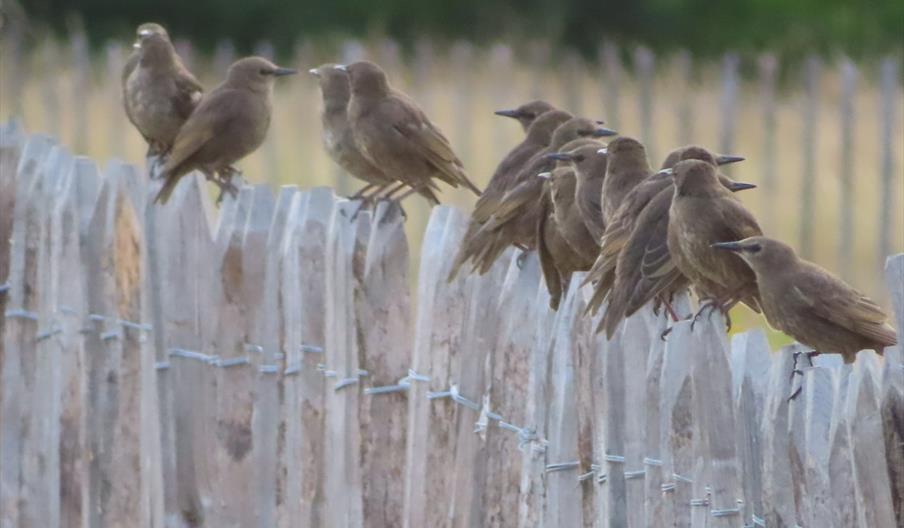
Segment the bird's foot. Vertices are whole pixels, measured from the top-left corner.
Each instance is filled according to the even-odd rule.
[[[669,326],[660,334],[660,340],[662,341],[666,341],[667,336],[671,333],[674,327]]]
[[[710,313],[715,310],[719,310],[724,317],[726,322],[726,331],[730,331],[732,327],[732,322],[728,310],[724,304],[715,299],[705,299],[701,306],[693,316],[691,324],[691,329],[693,332],[696,322],[706,313]]]
[[[239,191],[238,187],[230,180],[224,180],[214,179],[213,181],[220,189],[216,202],[217,207],[221,204],[227,192],[233,199],[237,198]]]
[[[793,361],[792,370],[789,378],[789,382],[793,383],[795,374],[803,376],[803,371],[797,368],[798,362],[801,355],[807,356],[811,368],[813,365],[812,358],[820,354],[820,352],[813,350],[815,351],[798,351],[793,353]],[[787,401],[791,401],[797,397],[802,390],[802,382],[793,392]]]

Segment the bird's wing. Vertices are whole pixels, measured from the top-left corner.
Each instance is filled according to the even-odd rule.
[[[527,208],[537,205],[542,196],[543,190],[543,179],[536,178],[523,182],[505,194],[493,214],[496,225],[500,225],[517,218],[521,216]]]
[[[175,102],[176,110],[183,118],[187,119],[202,99],[203,88],[194,76],[185,68],[177,69],[175,80],[178,96]]]
[[[206,111],[206,109],[218,105],[219,101],[232,96],[235,90],[215,90],[202,100],[183,125],[174,142],[170,156],[164,168],[164,173],[178,172],[178,167],[199,150],[220,131],[227,127],[229,122],[235,116],[228,110],[233,106],[228,104],[224,105],[223,111]]]
[[[129,77],[133,71],[134,71],[140,60],[140,56],[137,52],[133,52],[128,58],[126,62],[123,67],[121,78],[121,83],[124,91]]]
[[[881,307],[863,294],[839,279],[821,269],[814,266],[816,273],[800,273],[795,276],[795,283],[791,289],[793,295],[819,317],[848,330],[889,346],[894,345],[896,340],[894,332],[886,323],[887,316]]]
[[[453,186],[464,185],[479,195],[480,191],[470,181],[464,172],[462,163],[453,150],[448,140],[437,127],[430,122],[426,115],[418,109],[409,105],[396,104],[392,115],[398,116],[393,120],[392,127],[407,140],[413,149],[417,152],[437,170],[440,178]]]
[[[629,316],[645,304],[650,301],[681,277],[681,273],[672,259],[668,246],[668,208],[663,213],[654,218],[641,217],[638,221],[638,227],[650,220],[656,224],[650,227],[643,243],[643,253],[639,264],[640,274],[640,279],[635,286],[625,310],[625,316]]]
[[[542,272],[550,295],[550,306],[554,310],[558,308],[563,293],[562,282],[558,269],[550,249],[546,244],[545,235],[546,222],[552,221],[550,217],[552,213],[548,189],[545,185],[541,196],[540,211],[537,223],[537,250]]]

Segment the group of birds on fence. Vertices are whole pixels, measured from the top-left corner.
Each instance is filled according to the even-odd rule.
[[[756,186],[732,180],[720,172],[720,166],[744,160],[740,157],[715,154],[697,145],[672,150],[656,171],[651,165],[642,142],[620,135],[605,145],[600,139],[618,134],[596,120],[572,115],[542,100],[495,113],[518,120],[526,137],[504,157],[482,193],[470,180],[448,140],[409,96],[392,87],[380,66],[363,60],[349,65],[326,64],[308,71],[318,79],[323,101],[321,116],[325,150],[340,167],[367,185],[352,197],[367,206],[381,200],[399,201],[414,192],[437,205],[438,181],[469,189],[479,196],[449,276],[450,281],[466,267],[475,273],[485,274],[510,246],[538,253],[552,308],[556,310],[574,272],[587,272],[583,282],[594,290],[585,312],[593,314],[606,305],[598,327],[611,338],[620,322],[651,302],[654,310],[664,309],[675,322],[716,308],[726,315],[739,302],[764,315],[770,324],[820,353],[838,353],[849,363],[860,349],[873,349],[880,353],[897,340],[881,307],[829,272],[798,257],[788,244],[764,236],[755,217],[734,194]],[[236,193],[234,163],[256,150],[264,141],[270,123],[272,86],[276,77],[297,73],[259,57],[241,58],[230,67],[224,83],[207,93],[181,62],[164,27],[145,23],[138,28],[134,54],[126,64],[122,80],[126,115],[148,142],[153,175],[164,181],[155,201],[165,202],[183,175],[198,169],[223,192]],[[692,288],[703,302],[697,314],[678,314],[671,304],[675,294]]]

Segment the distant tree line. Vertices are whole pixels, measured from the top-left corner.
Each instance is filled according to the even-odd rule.
[[[186,37],[202,49],[211,50],[219,40],[231,39],[240,51],[246,51],[265,38],[281,52],[288,52],[302,38],[325,40],[351,36],[388,35],[408,46],[423,35],[439,41],[461,39],[487,43],[502,38],[518,41],[541,39],[593,54],[601,40],[610,39],[625,44],[642,43],[660,52],[684,47],[698,56],[715,55],[727,50],[743,52],[771,50],[791,58],[815,51],[830,54],[839,50],[858,58],[904,50],[904,0],[446,0],[295,0],[128,0],[25,0],[21,2],[30,24],[64,33],[75,20],[85,28],[94,45],[112,38],[129,38],[137,23],[155,20],[169,27],[174,35]],[[7,11],[15,0],[0,0]]]

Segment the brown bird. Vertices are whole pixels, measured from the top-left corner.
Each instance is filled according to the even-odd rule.
[[[566,145],[562,152],[553,153],[548,156],[560,161],[560,167],[553,172],[555,176],[549,179],[550,195],[556,224],[563,237],[573,250],[582,257],[582,262],[574,271],[588,271],[599,253],[599,239],[593,236],[586,223],[584,213],[579,205],[582,198],[579,190],[580,180],[578,168],[582,166],[586,169],[589,164],[597,165],[605,176],[606,156],[598,152],[604,145],[596,141],[579,140]],[[596,197],[600,196],[598,187]]]
[[[485,189],[478,199],[470,218],[469,226],[464,236],[448,277],[449,281],[453,280],[463,264],[484,250],[480,243],[487,237],[474,237],[480,228],[490,217],[524,165],[538,152],[548,146],[552,138],[553,133],[560,125],[574,116],[566,112],[552,109],[538,117],[530,126],[524,140],[507,154],[497,167]]]
[[[550,296],[549,305],[551,309],[558,310],[563,293],[566,289],[574,271],[579,271],[583,266],[591,263],[574,250],[563,235],[564,227],[556,221],[554,192],[561,199],[570,191],[573,200],[575,177],[573,167],[562,166],[549,173],[541,173],[538,177],[546,179],[542,188],[540,200],[537,206],[536,245],[541,268]]]
[[[368,184],[351,198],[357,198],[363,196],[365,192],[375,188],[377,193],[394,183],[395,179],[386,174],[363,155],[355,142],[348,118],[347,108],[351,95],[351,91],[348,72],[331,64],[325,64],[308,71],[318,79],[323,102],[321,116],[323,145],[331,159],[349,174]]]
[[[509,117],[517,120],[521,125],[524,131],[527,132],[534,121],[541,115],[551,110],[555,110],[554,106],[547,102],[542,100],[535,100],[521,105],[515,109],[495,111],[495,114],[500,116]]]
[[[256,150],[264,141],[270,124],[272,107],[271,94],[275,78],[296,73],[296,70],[280,67],[263,58],[249,57],[238,60],[230,67],[225,81],[205,96],[177,135],[171,154],[162,171],[165,182],[154,201],[164,204],[182,176],[197,168],[210,180],[218,184],[222,191],[237,192],[230,179],[237,172],[231,165]]]
[[[736,241],[719,242],[712,245],[715,250],[729,251],[743,259],[755,275],[759,293],[760,305],[769,324],[805,345],[816,349],[810,355],[821,353],[841,354],[845,363],[852,363],[860,350],[871,349],[882,355],[885,347],[896,345],[896,331],[886,322],[888,317],[876,303],[825,269],[798,257],[793,249],[780,241],[761,236],[755,236]]]
[[[476,270],[482,274],[489,270],[497,259],[509,245],[514,245],[526,251],[536,247],[536,229],[540,213],[539,206],[545,180],[535,177],[539,173],[551,171],[555,166],[556,161],[546,156],[562,149],[566,144],[577,139],[597,138],[615,135],[615,131],[602,127],[601,123],[584,118],[574,117],[556,128],[549,146],[536,154],[517,175],[513,184],[503,197],[491,217],[474,236],[478,239],[477,246],[484,250],[472,259]]]
[[[434,192],[440,189],[433,179],[440,179],[455,187],[463,185],[479,196],[481,191],[471,182],[445,136],[409,97],[391,87],[383,70],[371,62],[362,61],[346,66],[339,66],[349,72],[352,93],[348,108],[349,120],[355,139],[365,157],[373,164],[410,187],[433,204],[440,203]]]
[[[607,155],[607,172],[602,186],[601,197],[601,208],[605,226],[611,224],[616,212],[626,196],[633,188],[654,173],[649,164],[644,146],[638,141],[629,137],[622,136],[609,143],[605,150]]]
[[[168,34],[162,26],[154,23],[145,23],[138,27],[134,50],[124,66],[121,79],[124,109],[128,118],[148,144],[148,157],[162,155],[169,151],[181,127],[202,98],[203,88],[194,76],[188,71],[175,51]]]
[[[587,229],[595,241],[597,248],[605,227],[602,215],[601,193],[607,167],[607,156],[604,149],[592,153],[588,151],[580,154],[574,153],[561,152],[550,156],[558,160],[568,161],[574,166],[576,179],[575,194],[574,202]]]
[[[756,276],[748,265],[736,255],[712,248],[713,243],[735,241],[763,234],[756,219],[718,179],[716,166],[700,160],[684,160],[671,169],[674,182],[673,199],[670,207],[667,240],[669,254],[680,272],[690,281],[701,299],[708,301],[708,305],[719,309],[727,316],[728,310],[740,300],[756,311],[760,312]],[[700,311],[707,307],[706,302]]]

